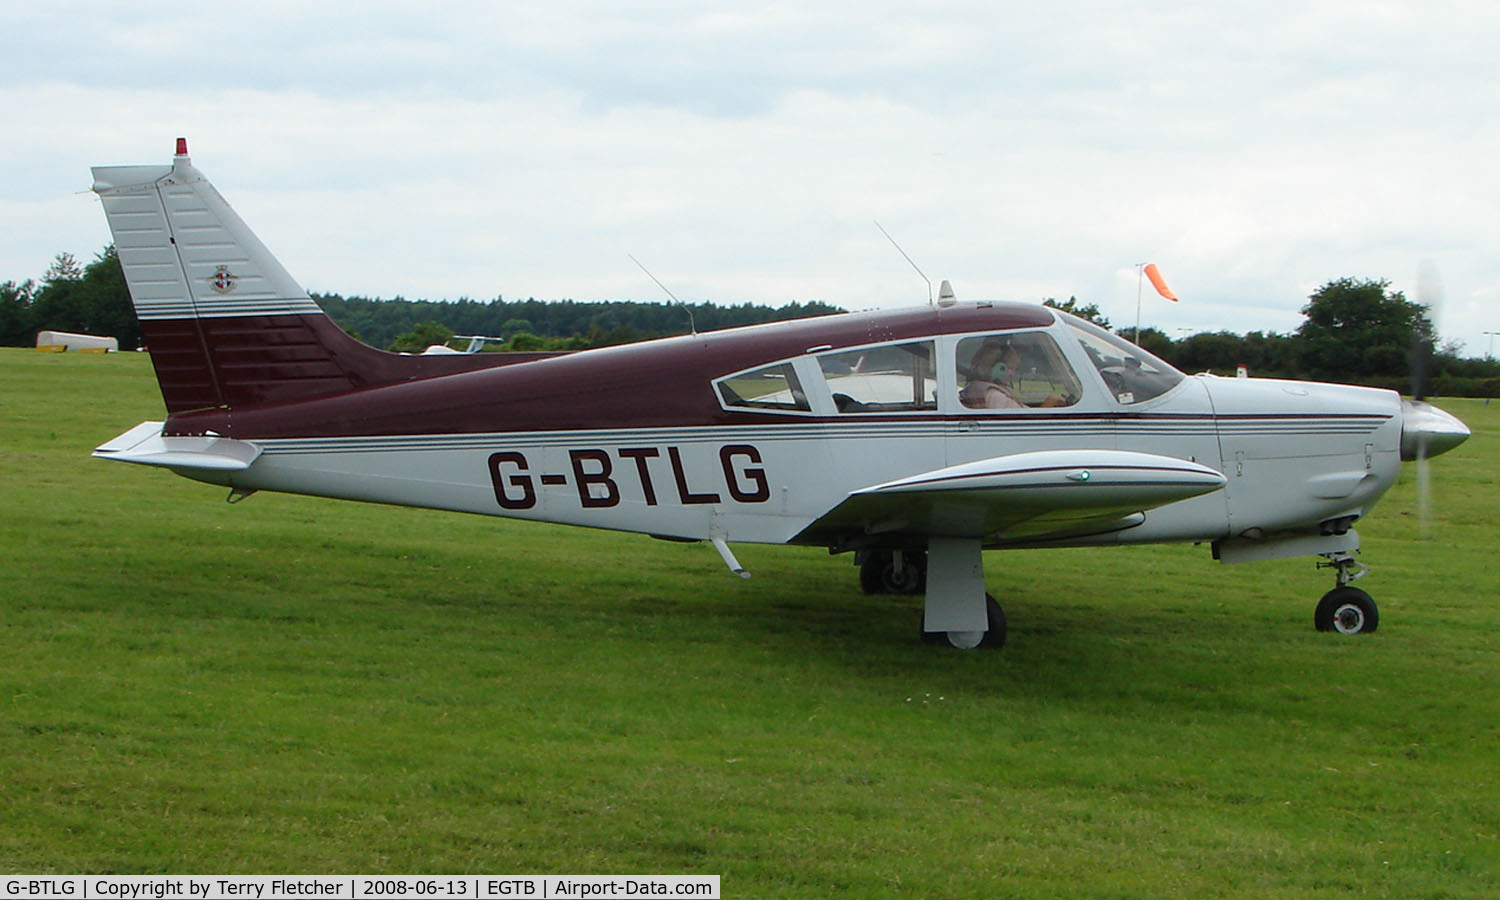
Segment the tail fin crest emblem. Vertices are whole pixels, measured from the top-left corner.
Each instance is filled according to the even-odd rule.
[[[236,278],[226,266],[219,266],[215,272],[211,284],[212,289],[218,294],[227,294],[235,290]]]

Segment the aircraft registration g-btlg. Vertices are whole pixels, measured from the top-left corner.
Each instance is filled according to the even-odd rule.
[[[1224,562],[1320,554],[1338,582],[1316,607],[1317,628],[1348,633],[1375,630],[1378,612],[1369,595],[1348,583],[1363,573],[1354,525],[1395,481],[1401,461],[1444,452],[1469,436],[1460,420],[1389,391],[1319,383],[1188,376],[1110,332],[1051,308],[1018,303],[966,302],[775,323],[566,354],[399,355],[364,346],[332,323],[192,164],[181,139],[171,165],[95,167],[94,176],[165,401],[167,420],[141,424],[95,450],[98,457],[156,466],[231,489],[231,499],[267,490],[504,516],[712,542],[731,569],[742,574],[728,542],[816,545],[853,554],[869,592],[925,593],[923,633],[961,648],[1004,643],[1005,616],[983,585],[983,549],[1206,541]]]

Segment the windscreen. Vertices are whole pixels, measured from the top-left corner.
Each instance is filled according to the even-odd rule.
[[[1179,384],[1185,376],[1169,364],[1113,333],[1073,316],[1057,313],[1078,339],[1086,354],[1098,370],[1114,398],[1123,405],[1132,405],[1157,397]]]

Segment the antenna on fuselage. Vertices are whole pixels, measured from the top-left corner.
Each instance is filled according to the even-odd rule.
[[[912,259],[879,222],[875,219],[874,224],[906,260],[923,280],[927,286],[929,305],[933,305],[932,284],[930,280],[915,263]]]
[[[626,254],[632,261],[675,302],[684,309],[689,319],[691,333],[696,337],[696,327],[691,309],[684,303],[668,288],[658,279],[632,254]]]

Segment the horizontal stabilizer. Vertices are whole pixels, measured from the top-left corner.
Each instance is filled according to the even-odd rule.
[[[93,450],[93,457],[171,468],[222,471],[238,471],[247,469],[261,453],[261,448],[253,443],[214,436],[162,436],[162,422],[145,422]]]
[[[1029,452],[966,463],[886,482],[855,492],[807,530],[813,533],[862,531],[867,534],[896,533],[982,538],[988,541],[1035,540],[1118,530],[1140,524],[1145,511],[1222,488],[1227,481],[1220,472],[1194,462],[1139,452],[1097,449]]]

